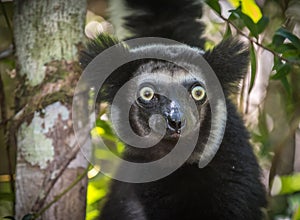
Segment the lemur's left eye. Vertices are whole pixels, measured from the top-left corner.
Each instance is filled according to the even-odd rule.
[[[150,87],[144,87],[140,90],[139,94],[141,98],[145,101],[150,101],[154,96],[154,90]]]
[[[201,86],[198,85],[198,86],[193,87],[191,91],[191,94],[194,100],[199,101],[203,100],[205,97],[206,93],[205,89]]]

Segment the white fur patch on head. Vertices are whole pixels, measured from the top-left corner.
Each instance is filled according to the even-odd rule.
[[[154,85],[165,84],[182,84],[190,82],[194,82],[196,81],[205,84],[204,80],[197,77],[182,70],[183,71],[177,71],[175,72],[177,73],[172,75],[169,71],[165,71],[161,70],[153,73],[142,73],[143,77],[138,83],[138,84],[142,84],[144,82],[153,83]]]
[[[202,77],[202,72],[198,69],[193,69],[193,66],[188,66],[184,63],[175,63],[173,64],[179,68],[177,69],[169,66],[169,62],[164,63],[164,61],[151,61],[147,63],[140,66],[135,75],[143,75],[142,80],[138,80],[137,84],[141,84],[145,82],[151,83],[154,85],[158,85],[162,84],[166,85],[171,84],[177,84],[181,85],[198,82],[205,86],[206,85],[205,78],[206,77]]]

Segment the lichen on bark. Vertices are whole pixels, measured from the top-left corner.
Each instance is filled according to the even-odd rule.
[[[18,144],[22,156],[26,161],[32,165],[38,165],[42,169],[46,169],[48,161],[52,162],[54,155],[54,151],[53,140],[49,137],[46,136],[50,131],[55,129],[54,125],[59,118],[65,121],[69,119],[69,114],[68,109],[59,102],[56,102],[51,105],[47,106],[44,110],[45,115],[41,116],[41,112],[35,112],[32,120],[29,124],[23,123],[19,129],[18,140]]]
[[[17,94],[18,104],[16,108],[18,112],[14,118],[13,135],[17,135],[17,153],[16,184],[16,219],[22,219],[27,213],[38,213],[77,178],[87,168],[87,162],[79,156],[81,150],[75,140],[72,124],[71,113],[71,101],[72,89],[76,84],[79,73],[75,70],[78,52],[78,45],[85,39],[83,34],[86,11],[86,0],[71,0],[67,1],[59,0],[44,1],[40,0],[16,0],[14,14],[14,33],[18,71],[17,73],[25,78],[21,83]],[[39,218],[43,219],[85,219],[85,197],[87,178],[84,178],[58,201],[45,211]],[[70,163],[78,160],[79,165],[70,167]]]
[[[20,67],[20,74],[27,76],[28,84],[32,86],[37,85],[44,80],[46,67],[44,66],[49,62],[55,60],[75,60],[77,57],[77,49],[76,45],[82,41],[83,37],[84,18],[85,8],[85,1],[62,1],[54,0],[52,1],[22,1],[22,3],[16,4],[15,17],[15,23],[19,23],[14,28],[15,36],[15,41],[18,59]]]

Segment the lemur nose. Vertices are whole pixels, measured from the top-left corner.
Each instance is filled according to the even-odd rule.
[[[182,119],[182,114],[179,112],[175,112],[168,115],[167,120],[168,124],[168,128],[176,132],[177,133],[181,133],[182,128],[185,126],[185,121],[186,120]]]

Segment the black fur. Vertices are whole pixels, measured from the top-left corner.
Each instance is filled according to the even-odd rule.
[[[119,43],[118,40],[112,37],[105,34],[100,34],[102,35],[98,35],[97,38],[94,39],[89,42],[85,51],[82,51],[80,55],[80,63],[82,68],[86,68],[86,67],[95,57],[106,49]]]
[[[235,107],[230,101],[228,96],[237,90],[239,81],[244,77],[248,62],[248,52],[244,44],[232,39],[219,43],[212,51],[205,52],[204,57],[216,73],[226,96],[227,109],[228,115],[225,134],[218,152],[210,163],[205,168],[199,169],[197,162],[187,163],[170,175],[162,179],[153,182],[136,184],[112,180],[110,191],[102,210],[100,219],[105,220],[178,220],[188,219],[229,220],[262,220],[262,210],[266,205],[265,193],[264,188],[260,181],[260,170],[249,142],[249,137],[242,120],[238,114]],[[126,26],[134,33],[135,37],[156,36],[170,38],[185,43],[190,46],[203,48],[204,39],[199,38],[204,27],[194,19],[201,16],[201,5],[198,1],[192,0],[175,1],[167,0],[148,0],[144,1],[136,0],[126,0],[127,6],[140,11],[137,15],[127,18]],[[155,76],[156,72],[163,69],[170,70],[170,74],[176,74],[181,69],[173,64],[155,60],[139,60],[125,65],[117,69],[106,82],[101,94],[102,100],[111,102],[118,89],[133,76],[146,72],[150,72]],[[174,144],[173,140],[166,139],[150,149],[138,149],[127,146],[124,155],[127,160],[139,162],[146,162],[157,159],[169,151]],[[86,67],[97,54],[118,42],[114,39],[101,35],[91,43],[83,54],[81,60],[82,66]],[[197,147],[201,148],[206,142],[211,122],[209,101],[207,104],[198,104],[199,111],[203,116],[201,124]],[[135,104],[132,108],[130,116],[131,124],[135,132],[143,135],[147,127],[147,112]],[[176,50],[176,53],[189,55],[188,46],[186,51]],[[171,53],[167,50],[162,51],[157,47],[158,53]]]
[[[204,42],[204,38],[200,38],[204,30],[204,27],[198,19],[202,16],[202,6],[201,1],[189,0],[173,1],[175,0],[166,0],[160,1],[154,0],[128,0],[124,2],[130,8],[137,11],[136,15],[125,18],[127,22],[126,26],[130,31],[134,33],[135,37],[162,37],[172,39],[193,46],[203,48]]]
[[[249,51],[247,49],[244,44],[235,39],[229,39],[224,41],[219,44],[211,51],[209,51],[204,54],[204,57],[213,69],[224,88],[224,92],[235,92],[238,88],[237,83],[241,81],[244,78],[246,70],[248,66]]]

